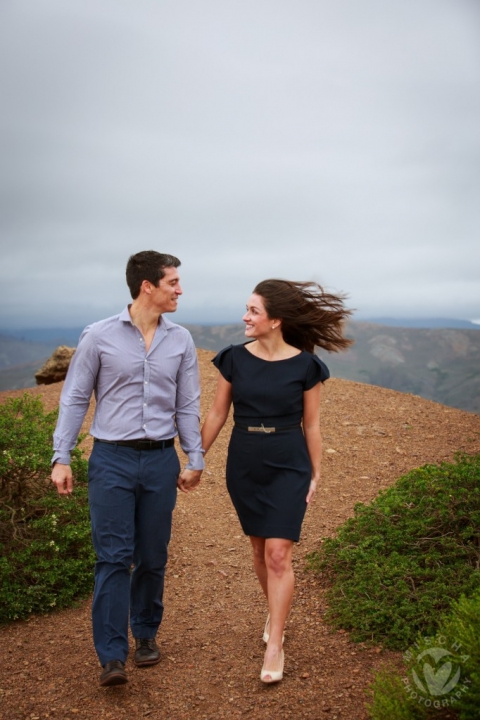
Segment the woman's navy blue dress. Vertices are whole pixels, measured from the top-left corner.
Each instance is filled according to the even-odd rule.
[[[298,542],[306,507],[306,499],[311,478],[311,465],[303,432],[300,425],[303,414],[303,393],[329,377],[328,367],[315,355],[304,351],[294,357],[277,361],[267,361],[254,356],[243,344],[228,347],[218,353],[212,361],[227,381],[231,383],[235,424],[229,444],[226,473],[228,490],[245,534],[265,538],[283,538]],[[273,433],[249,432],[245,427],[262,425],[275,428]]]

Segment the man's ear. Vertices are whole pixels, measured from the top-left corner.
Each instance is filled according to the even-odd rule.
[[[143,280],[141,286],[141,291],[142,291],[146,294],[150,295],[152,292],[154,286],[151,282],[147,280]]]

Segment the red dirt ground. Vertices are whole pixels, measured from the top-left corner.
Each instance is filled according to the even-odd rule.
[[[305,554],[317,548],[322,538],[334,534],[336,527],[351,516],[356,502],[368,502],[407,471],[423,464],[452,459],[455,451],[480,452],[480,417],[413,396],[363,384],[333,379],[327,381],[323,393],[321,420],[324,442],[323,482],[307,514],[300,543],[295,546],[294,561],[297,588],[285,638],[285,675],[282,684],[265,687],[259,680],[264,648],[261,636],[267,608],[253,573],[248,539],[243,536],[225,488],[224,472],[229,426],[225,427],[207,459],[207,468],[197,492],[178,496],[166,583],[165,616],[158,638],[164,660],[153,668],[137,669],[131,660],[127,661],[128,685],[107,689],[98,686],[99,665],[92,645],[88,599],[76,608],[0,627],[0,717],[9,720],[71,720],[126,719],[173,720],[243,718],[251,720],[320,719],[365,720],[365,691],[375,670],[387,660],[399,661],[400,654],[353,643],[346,632],[333,632],[324,622],[326,607],[323,588],[316,577],[305,571]],[[203,415],[213,399],[216,371],[209,361],[213,353],[200,350]],[[31,390],[41,394],[48,409],[58,405],[61,384]],[[0,399],[22,393],[13,391],[0,394]]]

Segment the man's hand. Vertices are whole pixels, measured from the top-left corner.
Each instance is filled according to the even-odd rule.
[[[73,489],[73,478],[70,465],[61,464],[57,462],[53,467],[51,475],[52,482],[56,485],[58,493],[62,495],[68,495],[72,493]]]
[[[201,478],[202,470],[198,470],[184,469],[180,474],[177,481],[177,485],[179,489],[183,492],[189,492],[195,489],[199,483]]]

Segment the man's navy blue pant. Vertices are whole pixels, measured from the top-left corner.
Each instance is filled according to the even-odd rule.
[[[94,644],[102,666],[114,659],[125,662],[128,652],[128,619],[134,638],[154,638],[162,619],[164,578],[168,545],[171,534],[172,515],[177,495],[177,482],[180,466],[174,446],[164,449],[139,451],[128,447],[96,442],[89,461],[89,498],[93,544],[97,556],[92,614]]]

